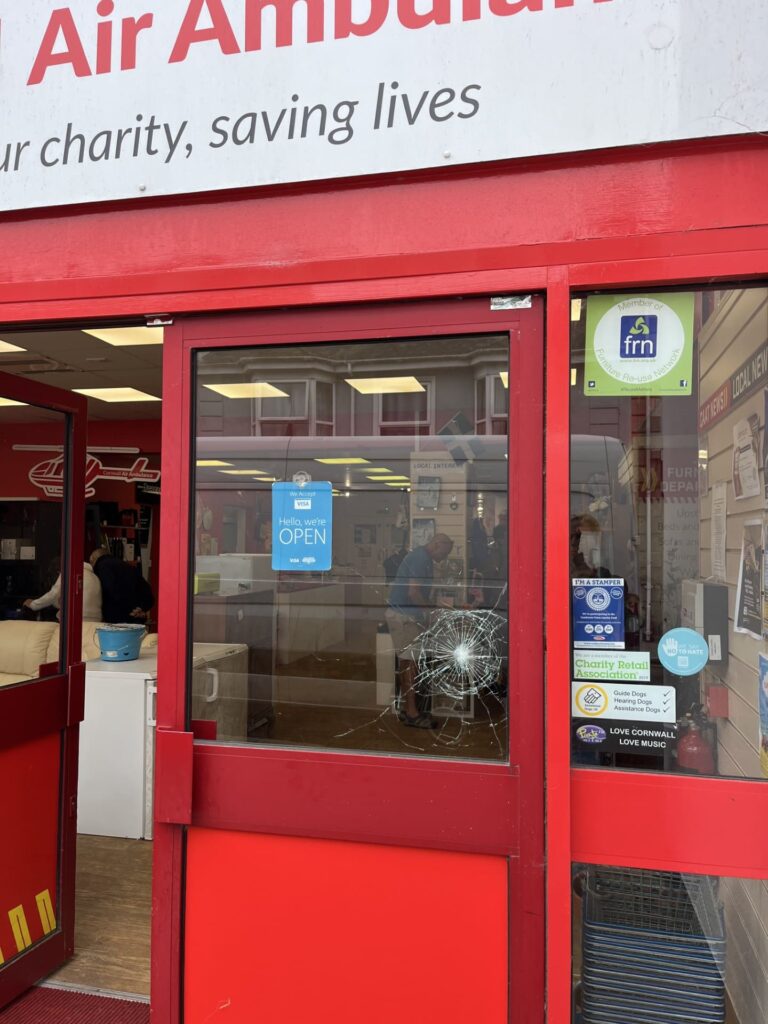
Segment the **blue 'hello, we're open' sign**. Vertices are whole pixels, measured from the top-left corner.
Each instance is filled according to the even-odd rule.
[[[281,482],[272,484],[272,569],[305,572],[329,571],[332,563],[332,486],[330,482],[309,483],[302,485],[296,483]]]

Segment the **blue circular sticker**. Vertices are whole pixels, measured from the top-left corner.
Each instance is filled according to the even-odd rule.
[[[707,644],[703,637],[693,630],[686,628],[675,628],[663,635],[658,646],[658,655],[662,665],[669,671],[679,676],[689,676],[698,673],[707,663],[709,656],[709,652]]]

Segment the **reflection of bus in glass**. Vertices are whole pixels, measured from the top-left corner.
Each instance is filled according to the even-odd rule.
[[[626,581],[627,592],[637,592],[636,518],[633,492],[634,480],[634,465],[631,453],[619,439],[610,436],[574,434],[571,438],[570,514],[572,521],[588,517],[597,523],[600,533],[599,564]]]

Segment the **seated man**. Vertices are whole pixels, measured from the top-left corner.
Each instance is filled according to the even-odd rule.
[[[393,646],[398,653],[401,664],[401,699],[403,710],[400,717],[405,724],[416,728],[433,729],[439,724],[430,714],[418,710],[415,689],[418,654],[417,641],[428,625],[429,612],[435,607],[432,598],[432,583],[434,575],[434,563],[443,561],[450,554],[454,543],[446,534],[436,534],[428,544],[415,548],[407,554],[400,564],[390,590],[389,605],[386,615]]]
[[[102,586],[90,563],[83,563],[83,621],[102,622]],[[48,607],[53,607],[57,609],[57,619],[60,618],[61,581],[61,574],[59,574],[50,590],[39,598],[24,600],[24,607],[34,612],[40,611]]]
[[[148,583],[136,568],[113,556],[105,548],[98,548],[90,555],[90,562],[94,572],[101,582],[102,592],[102,622],[115,624],[126,623],[145,624],[148,613],[154,605],[154,596]]]

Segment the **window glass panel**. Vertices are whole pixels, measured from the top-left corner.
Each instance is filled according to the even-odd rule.
[[[757,778],[768,777],[768,561],[763,556],[765,526],[768,521],[765,431],[768,402],[768,290],[759,286],[715,291],[676,289],[655,293],[580,296],[572,302],[570,552],[571,597],[573,754],[575,764]]]
[[[318,421],[328,422],[332,423],[334,410],[333,405],[333,385],[330,383],[319,381],[315,383],[316,395],[316,414]]]
[[[37,678],[43,665],[60,662],[62,654],[60,620],[66,607],[66,586],[61,577],[62,535],[65,481],[66,418],[60,413],[36,407],[9,403],[0,397],[0,460],[3,470],[0,486],[0,647],[4,654],[0,686]],[[88,584],[93,575],[88,566]]]
[[[428,421],[428,397],[427,386],[422,384],[423,390],[415,393],[389,394],[383,394],[381,398],[381,417],[383,422],[396,423],[422,423]]]
[[[205,351],[197,355],[196,468],[190,718],[198,737],[223,742],[250,742],[500,760],[507,756],[507,436],[479,438],[475,433],[475,373],[455,371],[477,364],[508,372],[508,335]],[[284,391],[286,358],[299,378],[318,388],[328,415],[335,395],[336,431],[317,423],[306,436],[266,432],[250,420],[250,396],[276,386]],[[389,427],[391,437],[373,429],[372,402],[389,415],[414,420]],[[434,431],[425,420],[434,394]],[[430,392],[419,390],[428,376]]]
[[[261,417],[265,419],[282,419],[294,417],[305,417],[307,413],[307,381],[276,381],[273,386],[275,391],[281,393],[273,397],[263,397],[261,401]]]
[[[486,390],[487,386],[485,376],[476,381],[476,420],[479,422],[485,420],[486,414]]]
[[[581,1024],[764,1024],[768,1010],[768,881],[579,864],[574,869],[573,958],[574,966],[574,1022]]]
[[[493,407],[493,416],[506,416],[508,407],[508,386],[505,382],[507,378],[495,373],[492,379]]]

